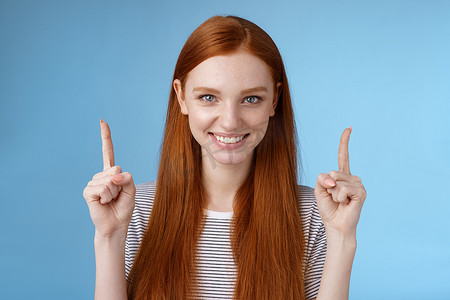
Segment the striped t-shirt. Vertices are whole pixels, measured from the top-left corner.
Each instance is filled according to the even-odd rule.
[[[233,299],[234,288],[237,276],[237,267],[234,261],[231,247],[229,234],[233,212],[218,212],[205,209],[203,218],[204,228],[200,236],[197,254],[198,268],[198,288],[197,293],[201,299]],[[325,228],[319,215],[313,189],[307,186],[299,185],[299,211],[302,222],[302,227],[305,239],[305,265],[303,270],[306,299],[316,298],[318,292],[327,249]],[[128,230],[125,253],[126,263],[125,267],[127,278],[146,228],[152,208],[156,189],[156,180],[136,185],[135,207]]]

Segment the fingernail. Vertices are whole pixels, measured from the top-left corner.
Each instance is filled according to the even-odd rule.
[[[102,124],[104,121],[102,118],[101,120],[100,120]]]
[[[335,186],[335,185],[334,181],[330,179],[326,179],[325,182],[327,185],[331,186]]]

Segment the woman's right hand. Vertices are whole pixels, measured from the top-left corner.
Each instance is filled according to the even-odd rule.
[[[104,168],[102,172],[95,174],[83,191],[83,195],[88,205],[91,217],[96,229],[96,234],[100,234],[105,237],[109,237],[116,234],[126,235],[127,231],[135,204],[135,198],[136,190],[131,173],[123,172],[119,166],[115,166],[113,147],[110,130],[107,123],[101,120],[101,129],[103,160]]]

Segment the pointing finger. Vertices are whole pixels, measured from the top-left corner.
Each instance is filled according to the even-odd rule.
[[[341,136],[339,148],[338,153],[338,161],[339,171],[344,172],[350,174],[349,159],[348,146],[350,134],[352,130],[352,127],[345,129]]]
[[[116,164],[114,162],[114,157],[113,146],[112,142],[110,129],[107,123],[101,119],[101,132],[102,144],[103,160],[104,170],[108,169]]]

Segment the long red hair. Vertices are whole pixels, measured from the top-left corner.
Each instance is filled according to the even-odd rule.
[[[234,212],[230,234],[232,250],[238,271],[234,299],[304,299],[303,262],[304,240],[298,204],[297,167],[297,136],[287,78],[281,56],[275,44],[268,34],[252,22],[235,16],[214,16],[203,23],[191,34],[181,51],[174,72],[173,80],[179,79],[184,87],[188,73],[203,61],[213,56],[229,54],[242,48],[267,63],[274,81],[274,92],[278,81],[282,84],[274,117],[270,117],[266,135],[254,150],[251,172],[236,194],[234,200]],[[183,299],[196,293],[196,249],[202,226],[203,209],[205,205],[201,171],[202,156],[201,147],[191,134],[187,116],[182,114],[173,87],[170,94],[154,203],[148,225],[129,275],[128,294],[130,299]]]

